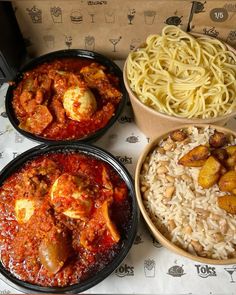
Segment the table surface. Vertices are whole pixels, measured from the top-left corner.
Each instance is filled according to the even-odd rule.
[[[212,265],[204,264],[181,257],[163,247],[156,241],[151,236],[144,222],[141,218],[136,239],[128,255],[119,267],[106,279],[94,287],[84,292],[87,294],[235,294],[236,290],[236,265]],[[124,164],[133,177],[138,157],[149,140],[137,127],[134,122],[131,105],[128,101],[125,107],[117,122],[107,132],[104,136],[95,143],[95,145],[103,148],[111,153]],[[4,83],[0,90],[0,170],[10,161],[18,155],[37,144],[23,137],[12,127],[5,113],[5,95],[8,85]],[[20,294],[21,292],[8,285],[3,279],[0,282],[0,294],[15,293]],[[236,130],[236,118],[227,123],[227,127]]]

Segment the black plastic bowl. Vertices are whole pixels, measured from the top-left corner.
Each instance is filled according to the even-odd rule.
[[[18,156],[8,164],[5,167],[0,174],[0,187],[5,180],[15,172],[22,167],[23,164],[37,156],[50,153],[59,152],[68,152],[73,151],[86,154],[86,155],[95,157],[109,164],[120,176],[125,182],[129,191],[129,197],[131,198],[132,208],[132,219],[130,222],[130,227],[122,242],[122,247],[120,251],[113,260],[100,271],[98,272],[92,277],[80,283],[64,287],[45,287],[25,282],[16,278],[15,276],[5,269],[0,261],[0,279],[14,288],[27,293],[80,293],[92,287],[100,282],[110,275],[121,263],[129,252],[135,238],[137,230],[139,217],[139,211],[137,205],[133,183],[133,181],[126,168],[109,153],[100,148],[84,143],[69,144],[65,143],[60,143],[62,144],[40,145],[32,148]]]
[[[94,142],[99,138],[114,124],[118,117],[121,113],[125,105],[127,98],[127,94],[126,89],[123,82],[123,75],[121,69],[112,61],[108,58],[98,53],[91,51],[80,49],[70,49],[64,50],[56,51],[40,56],[32,60],[25,65],[21,69],[7,90],[5,103],[6,111],[8,117],[11,123],[16,130],[24,136],[34,141],[49,144],[54,142],[59,143],[65,141],[68,143],[81,142]],[[37,66],[43,63],[52,61],[56,59],[65,58],[71,58],[69,57],[78,58],[86,58],[105,66],[107,68],[108,72],[114,74],[119,80],[119,87],[122,94],[122,98],[116,110],[114,115],[107,124],[107,125],[93,133],[81,138],[70,140],[58,140],[48,139],[41,136],[37,136],[18,127],[19,123],[18,119],[17,119],[12,105],[13,93],[14,90],[23,77],[23,73],[33,69]]]

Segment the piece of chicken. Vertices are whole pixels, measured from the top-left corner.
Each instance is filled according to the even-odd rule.
[[[96,88],[99,92],[100,95],[104,98],[115,103],[119,102],[122,96],[121,92],[114,87],[111,83],[108,77],[105,72],[105,67],[96,63],[91,63],[90,65],[82,68],[80,72],[90,88]]]

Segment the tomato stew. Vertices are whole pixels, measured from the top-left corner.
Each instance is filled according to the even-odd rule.
[[[51,287],[62,287],[83,282],[95,275],[118,256],[124,244],[124,240],[129,236],[133,217],[132,201],[127,184],[109,163],[85,153],[67,150],[67,152],[58,151],[38,155],[26,162],[21,168],[5,179],[0,189],[0,255],[3,266],[19,279],[37,285]]]
[[[109,68],[97,62],[93,59],[79,57],[64,57],[48,61],[38,65],[34,68],[24,72],[23,77],[13,90],[12,107],[16,117],[19,122],[18,127],[23,130],[37,136],[50,140],[73,140],[83,138],[105,127],[114,115],[123,96],[119,86],[121,81],[113,73],[109,73]]]

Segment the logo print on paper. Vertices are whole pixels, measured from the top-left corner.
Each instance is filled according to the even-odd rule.
[[[2,112],[1,115],[1,117],[6,118],[7,118],[7,113],[6,112]]]
[[[144,242],[142,239],[142,238],[141,234],[137,234],[135,238],[134,243],[136,245],[140,244]]]
[[[183,16],[180,17],[176,15],[177,13],[177,11],[176,11],[174,16],[172,16],[166,19],[167,20],[163,23],[166,23],[168,25],[173,25],[178,26],[182,24],[182,21],[181,20]]]
[[[127,15],[127,16],[129,23],[127,24],[132,25],[133,23],[132,22],[135,16],[136,11],[134,10],[136,9],[129,9]]]
[[[144,261],[144,271],[145,277],[155,277],[155,273],[156,263],[154,259],[148,259]]]
[[[230,31],[227,37],[226,42],[232,42],[236,40],[236,30],[234,31]]]
[[[11,294],[11,291],[6,289],[2,290],[1,289],[0,294]]]
[[[235,282],[233,275],[235,271],[236,274],[236,265],[235,265],[231,267],[229,266],[230,267],[225,267],[224,269],[230,276],[230,283],[236,283],[236,280]]]
[[[134,276],[134,267],[126,264],[124,264],[120,266],[116,269],[115,273],[118,277],[133,276]]]
[[[24,141],[24,137],[20,134],[17,132],[15,132],[15,143],[22,143]]]
[[[195,265],[196,269],[197,267],[197,272],[200,277],[202,278],[206,278],[210,276],[217,276],[216,272],[215,267],[214,267],[207,265]]]
[[[144,13],[144,21],[146,25],[152,25],[154,22],[156,14],[156,11],[152,10],[145,10]]]
[[[224,8],[215,8],[210,11],[210,17],[212,21],[217,22],[223,22],[227,20],[228,18],[228,11]]]
[[[20,154],[17,152],[13,152],[12,155],[13,155],[13,159],[14,159]]]
[[[69,34],[68,37],[66,34],[65,37],[65,44],[69,50],[71,48],[73,39],[72,38]]]
[[[107,5],[107,1],[87,1],[87,4],[90,5]]]
[[[157,241],[153,236],[152,238],[152,242],[154,247],[159,248],[163,247],[162,246],[159,242],[160,241]]]
[[[226,3],[224,6],[224,7],[227,11],[228,13],[232,13],[229,19],[230,20],[235,16],[236,12],[236,3]]]
[[[85,40],[85,47],[88,51],[89,50],[93,51],[95,48],[95,37],[93,36],[87,35],[89,36],[85,36],[84,42]]]
[[[115,17],[116,19],[115,11],[114,9],[111,9],[107,10],[104,12],[105,22],[108,23],[115,23]]]
[[[197,14],[198,13],[205,12],[204,10],[206,2],[206,0],[204,3],[196,1],[193,5],[194,5],[193,8],[193,12]]]
[[[127,137],[126,142],[132,143],[136,143],[140,141],[139,140],[138,136],[136,136],[132,134],[131,136]]]
[[[219,34],[218,30],[217,32],[215,28],[216,27],[212,27],[210,28],[204,28],[203,30],[204,34],[214,37],[217,37]]]
[[[0,136],[4,135],[4,134],[10,130],[6,129],[4,130],[0,130]]]
[[[26,8],[26,12],[27,10],[29,15],[30,16],[33,23],[42,23],[42,10],[38,8],[35,5],[31,8]]]
[[[120,36],[116,38],[110,38],[109,40],[110,42],[113,46],[113,50],[111,51],[115,52],[118,51],[116,49],[116,45],[119,43],[122,38],[122,36]]]
[[[79,24],[83,22],[83,16],[80,10],[72,10],[70,16],[71,22],[75,24]]]
[[[53,6],[55,7],[51,7],[50,10],[51,16],[54,23],[62,23],[62,9],[59,7]]]
[[[54,48],[55,44],[55,37],[52,35],[44,35],[43,38],[45,44],[47,48],[51,49]]]
[[[118,122],[122,124],[127,123],[131,123],[132,122],[132,118],[131,117],[127,117],[125,114],[125,116],[121,116],[118,120]]]
[[[173,277],[180,277],[184,275],[185,275],[183,267],[183,265],[180,266],[176,264],[176,265],[173,266],[169,268],[167,274],[171,275]]]
[[[130,50],[133,50],[138,47],[141,43],[141,39],[135,39],[137,38],[133,39],[132,38],[130,45]]]
[[[132,162],[132,157],[122,156],[117,156],[116,158],[123,164],[132,164],[133,160]]]

